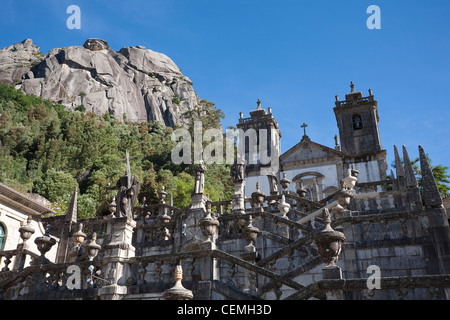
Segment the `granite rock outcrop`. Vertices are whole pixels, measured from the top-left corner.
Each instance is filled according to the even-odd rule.
[[[206,102],[198,97],[192,86],[192,82],[169,57],[141,46],[124,47],[118,51],[112,50],[106,41],[99,39],[88,39],[83,46],[72,46],[52,49],[44,55],[30,38],[0,50],[0,82],[13,85],[27,94],[33,94],[63,105],[68,109],[75,109],[83,105],[83,110],[101,115],[108,113],[121,120],[136,121],[159,121],[166,126],[182,125],[187,123],[182,114]]]

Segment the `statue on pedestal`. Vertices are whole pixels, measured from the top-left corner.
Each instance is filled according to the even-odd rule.
[[[138,181],[135,177],[131,175],[130,163],[130,159],[128,151],[126,151],[126,159],[121,159],[118,161],[126,161],[127,169],[124,176],[119,179],[114,187],[107,187],[107,190],[118,190],[115,201],[116,205],[115,218],[128,217],[129,219],[133,219],[133,213],[134,205],[136,201],[140,189],[140,185]]]
[[[195,171],[196,173],[195,178],[195,182],[193,194],[202,194],[204,193],[205,175],[204,175],[207,170],[206,166],[203,164],[203,160],[200,160],[200,162]]]
[[[115,201],[117,205],[115,215],[118,218],[127,216],[132,218],[134,205],[136,201],[140,189],[140,185],[136,178],[133,176],[129,179],[128,175],[126,174],[117,181],[115,186],[111,187],[107,187],[108,190],[118,190]]]

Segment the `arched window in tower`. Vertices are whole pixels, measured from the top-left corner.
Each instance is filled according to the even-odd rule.
[[[6,230],[4,226],[0,222],[0,251],[2,251],[4,247],[4,245],[6,241]]]
[[[357,114],[354,114],[352,118],[353,128],[354,130],[358,130],[363,128],[361,115]]]

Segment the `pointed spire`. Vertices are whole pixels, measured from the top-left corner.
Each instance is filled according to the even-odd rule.
[[[441,197],[429,163],[423,147],[419,144],[419,152],[421,172],[422,177],[423,197],[425,207],[430,208],[442,208],[443,206]]]
[[[394,145],[395,163],[396,168],[396,172],[397,178],[404,177],[405,175],[405,173],[401,159],[399,155],[398,150],[396,146],[397,145]]]
[[[399,155],[396,145],[394,145],[395,162],[396,172],[397,179],[396,180],[398,190],[402,190],[406,189],[405,174],[405,173],[402,161]]]
[[[414,187],[418,187],[417,182],[412,165],[405,145],[402,146],[403,152],[404,167],[405,171],[406,185],[409,188]]]
[[[66,215],[65,220],[66,223],[76,223],[77,221],[77,187],[75,187]]]
[[[398,191],[398,182],[393,171],[393,169],[390,170],[392,185],[392,190],[394,191]]]

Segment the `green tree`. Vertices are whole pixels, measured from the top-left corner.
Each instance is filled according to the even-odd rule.
[[[51,168],[45,172],[43,179],[36,181],[32,191],[41,195],[47,199],[52,202],[56,202],[67,198],[71,196],[74,190],[78,185],[76,179],[72,177],[69,173],[61,171]]]
[[[131,172],[141,182],[140,202],[144,196],[148,202],[158,202],[158,193],[164,185],[166,192],[173,195],[174,205],[178,207],[184,207],[191,204],[191,193],[193,189],[195,165],[176,165],[171,160],[171,152],[176,143],[170,139],[173,130],[156,121],[149,123],[136,123],[128,121],[119,121],[109,114],[99,116],[89,112],[72,111],[66,110],[61,104],[53,105],[48,101],[32,95],[25,95],[11,86],[0,84],[0,181],[22,192],[36,192],[52,202],[52,207],[59,214],[65,214],[74,188],[78,187],[78,212],[80,217],[91,217],[108,213],[108,205],[114,194],[105,190],[108,183],[113,185],[124,173],[126,168],[125,163],[117,160],[125,157],[126,150],[135,158],[131,162]],[[206,193],[214,200],[231,198],[233,188],[229,178],[229,166],[222,164],[209,164],[205,182]],[[221,128],[220,121],[224,114],[211,103],[203,99],[196,108],[184,115],[192,121],[197,120],[202,121],[203,130],[211,128]]]
[[[432,161],[427,153],[427,158],[429,163],[435,180],[439,191],[442,197],[447,195],[450,188],[447,184],[450,183],[450,175],[447,173],[448,167],[440,165],[441,164],[436,165],[432,165]],[[422,179],[421,172],[419,164],[420,164],[420,159],[418,156],[415,160],[411,161],[416,177],[419,186],[422,192]]]
[[[450,183],[450,176],[447,171],[448,171],[448,167],[439,164],[437,165],[432,165],[432,160],[427,153],[427,158],[429,163],[435,180],[439,191],[442,197],[445,197],[449,193],[450,187],[447,183]],[[420,165],[420,159],[421,158],[417,157],[413,160],[411,160],[411,164],[419,187],[423,194],[422,179]],[[391,167],[395,169],[396,167],[394,160],[391,164]],[[387,178],[389,181],[392,177],[388,174]],[[402,164],[405,162],[401,159]]]

